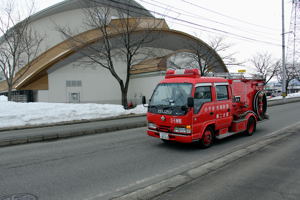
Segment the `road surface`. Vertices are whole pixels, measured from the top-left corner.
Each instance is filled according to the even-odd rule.
[[[300,139],[300,132],[289,137],[288,137],[269,146],[232,163],[217,171],[202,177],[163,195],[154,200],[197,200],[201,199],[210,200],[233,200],[237,199],[258,200],[300,200],[300,147],[299,143]]]
[[[67,200],[86,199],[90,200],[95,199],[106,199],[111,197],[116,194],[116,191],[138,188],[141,186],[156,182],[173,174],[184,170],[193,165],[195,161],[200,161],[204,163],[232,151],[239,149],[240,146],[256,140],[274,131],[295,123],[299,121],[299,117],[300,103],[293,103],[284,105],[272,107],[268,110],[272,119],[258,125],[256,134],[251,137],[240,136],[236,136],[229,138],[217,143],[211,148],[204,150],[199,149],[194,145],[173,144],[169,145],[163,144],[160,140],[146,136],[145,128],[139,128],[99,135],[95,135],[69,139],[43,143],[38,143],[0,148],[0,197],[20,193],[27,193],[32,194],[43,200],[52,200],[62,199]]]

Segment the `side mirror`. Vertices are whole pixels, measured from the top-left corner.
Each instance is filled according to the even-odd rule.
[[[194,106],[194,98],[192,97],[188,97],[187,101],[187,105],[189,108],[193,108]]]
[[[142,103],[143,105],[146,104],[146,97],[144,96],[142,96]]]

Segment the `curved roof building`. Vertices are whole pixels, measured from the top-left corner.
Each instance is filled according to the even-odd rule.
[[[128,94],[128,99],[134,103],[140,103],[141,96],[145,95],[149,97],[158,81],[162,79],[166,69],[178,65],[184,65],[187,56],[193,54],[192,47],[196,45],[200,46],[203,56],[208,54],[213,58],[207,63],[210,67],[209,70],[216,72],[229,72],[219,55],[204,42],[186,33],[170,29],[164,20],[155,18],[144,8],[139,4],[132,0],[95,0],[91,1],[75,0],[66,0],[37,13],[31,17],[30,22],[31,27],[42,35],[45,35],[39,56],[32,60],[27,71],[16,83],[13,87],[18,91],[31,91],[34,101],[51,102],[80,102],[113,103],[119,104],[121,101],[121,95],[120,88],[116,80],[112,76],[108,70],[100,66],[95,63],[87,62],[88,58],[85,56],[89,47],[95,47],[103,45],[104,35],[99,29],[88,26],[86,22],[87,17],[86,10],[91,9],[96,5],[100,7],[107,8],[112,10],[107,28],[107,34],[109,34],[112,51],[117,51],[123,48],[118,41],[122,34],[122,31],[116,31],[115,27],[122,26],[121,20],[125,17],[119,13],[125,10],[129,25],[136,27],[131,33],[133,38],[138,38],[145,33],[151,34],[153,41],[142,44],[140,53],[135,56],[136,60],[130,71],[131,75]],[[120,55],[116,55],[112,59],[116,68],[116,72],[122,78],[126,77],[126,64]],[[58,31],[58,26],[72,30],[73,41],[81,41],[75,48],[70,43],[70,39],[63,37],[62,33]],[[6,84],[2,82],[0,85],[0,91],[6,91]]]

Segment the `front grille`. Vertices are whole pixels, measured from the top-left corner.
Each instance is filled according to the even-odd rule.
[[[159,131],[166,132],[170,132],[170,128],[172,127],[168,126],[159,126],[158,129]]]

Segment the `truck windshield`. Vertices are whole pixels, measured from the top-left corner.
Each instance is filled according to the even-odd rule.
[[[185,106],[187,105],[187,98],[192,95],[191,94],[192,88],[192,84],[188,83],[164,83],[158,85],[153,94],[149,106],[166,106],[170,107]]]

